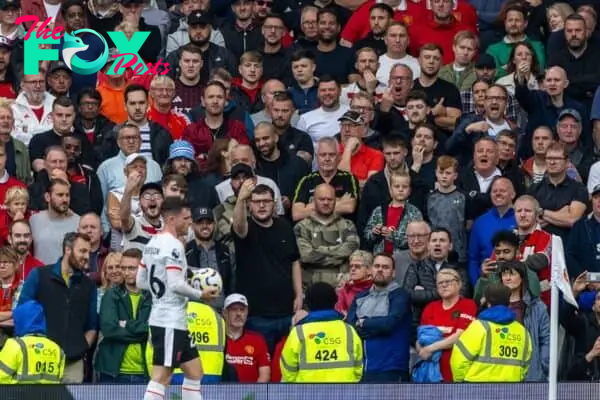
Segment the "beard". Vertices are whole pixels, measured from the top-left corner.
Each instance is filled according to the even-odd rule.
[[[73,254],[71,254],[68,258],[68,263],[71,268],[78,270],[83,270],[85,266],[80,264]]]
[[[202,39],[194,39],[190,38],[190,43],[198,47],[202,47],[206,45],[210,40],[210,36],[207,37]]]

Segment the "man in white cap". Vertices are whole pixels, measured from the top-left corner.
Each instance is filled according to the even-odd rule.
[[[245,327],[248,316],[248,299],[243,295],[235,293],[228,296],[224,302],[224,309],[223,313],[226,324],[227,341],[226,350],[226,362],[234,368],[237,374],[239,383],[269,382],[271,374],[270,362],[270,358],[265,340],[259,333],[248,331]]]

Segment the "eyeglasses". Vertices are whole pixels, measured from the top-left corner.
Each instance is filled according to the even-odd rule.
[[[140,197],[143,198],[141,199],[148,201],[155,200],[159,200],[163,198],[162,194],[156,193],[152,194],[146,193]]]
[[[452,279],[450,280],[440,281],[435,284],[439,287],[443,287],[448,286],[458,281],[456,279]]]
[[[317,24],[317,21],[315,20],[313,21],[303,21],[302,24],[304,26],[313,26]]]

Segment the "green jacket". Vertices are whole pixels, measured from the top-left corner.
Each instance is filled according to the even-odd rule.
[[[143,349],[142,354],[145,354],[145,346],[148,340],[149,328],[148,324],[152,303],[151,294],[143,290],[137,312],[137,318],[133,320],[133,311],[128,292],[123,284],[108,290],[103,297],[99,315],[101,339],[98,345],[94,367],[97,372],[113,376],[119,375],[122,361],[128,345],[138,343],[142,345]],[[122,320],[127,320],[126,326],[122,328],[118,323]],[[144,359],[144,368],[146,368],[146,363]]]
[[[479,278],[475,286],[474,293],[474,299],[477,304],[479,304],[487,286],[493,283],[497,283],[501,281],[501,280],[497,273],[493,273],[486,278],[482,276]],[[534,297],[539,298],[540,294],[540,284],[538,276],[535,272],[528,268],[527,269],[527,273],[528,289],[530,294]]]
[[[407,227],[410,222],[423,220],[423,216],[419,209],[410,203],[406,202],[401,218],[394,231],[391,235],[389,239],[393,244],[394,250],[403,250],[408,249],[408,243],[406,235]],[[381,235],[376,235],[371,231],[375,226],[381,224],[387,227],[387,214],[389,203],[375,208],[370,217],[363,233],[364,237],[373,248],[373,253],[378,253],[384,251],[385,238]]]
[[[32,176],[31,164],[29,155],[27,147],[24,143],[12,137],[12,143],[14,147],[15,154],[16,174],[16,178],[29,185],[33,181]]]
[[[506,66],[509,61],[510,54],[515,43],[507,43],[504,37],[500,42],[490,45],[487,50],[487,53],[493,57],[495,61],[497,69],[496,78],[497,79],[507,75]],[[538,64],[541,71],[545,70],[545,53],[544,46],[541,42],[530,39],[526,37],[524,41],[529,43],[533,48],[538,61]]]
[[[439,72],[438,75],[439,78],[451,83],[457,87],[459,91],[471,91],[473,83],[475,82],[477,78],[474,67],[474,64],[472,64],[467,67],[462,71],[457,74],[456,73],[453,68],[453,63],[449,63],[442,67]]]

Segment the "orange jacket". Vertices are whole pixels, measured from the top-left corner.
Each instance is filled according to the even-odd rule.
[[[101,114],[116,124],[123,124],[128,118],[128,116],[125,108],[124,93],[124,87],[119,89],[109,86],[108,82],[104,81],[99,84],[97,88],[102,97],[102,102],[100,108],[100,114]]]

